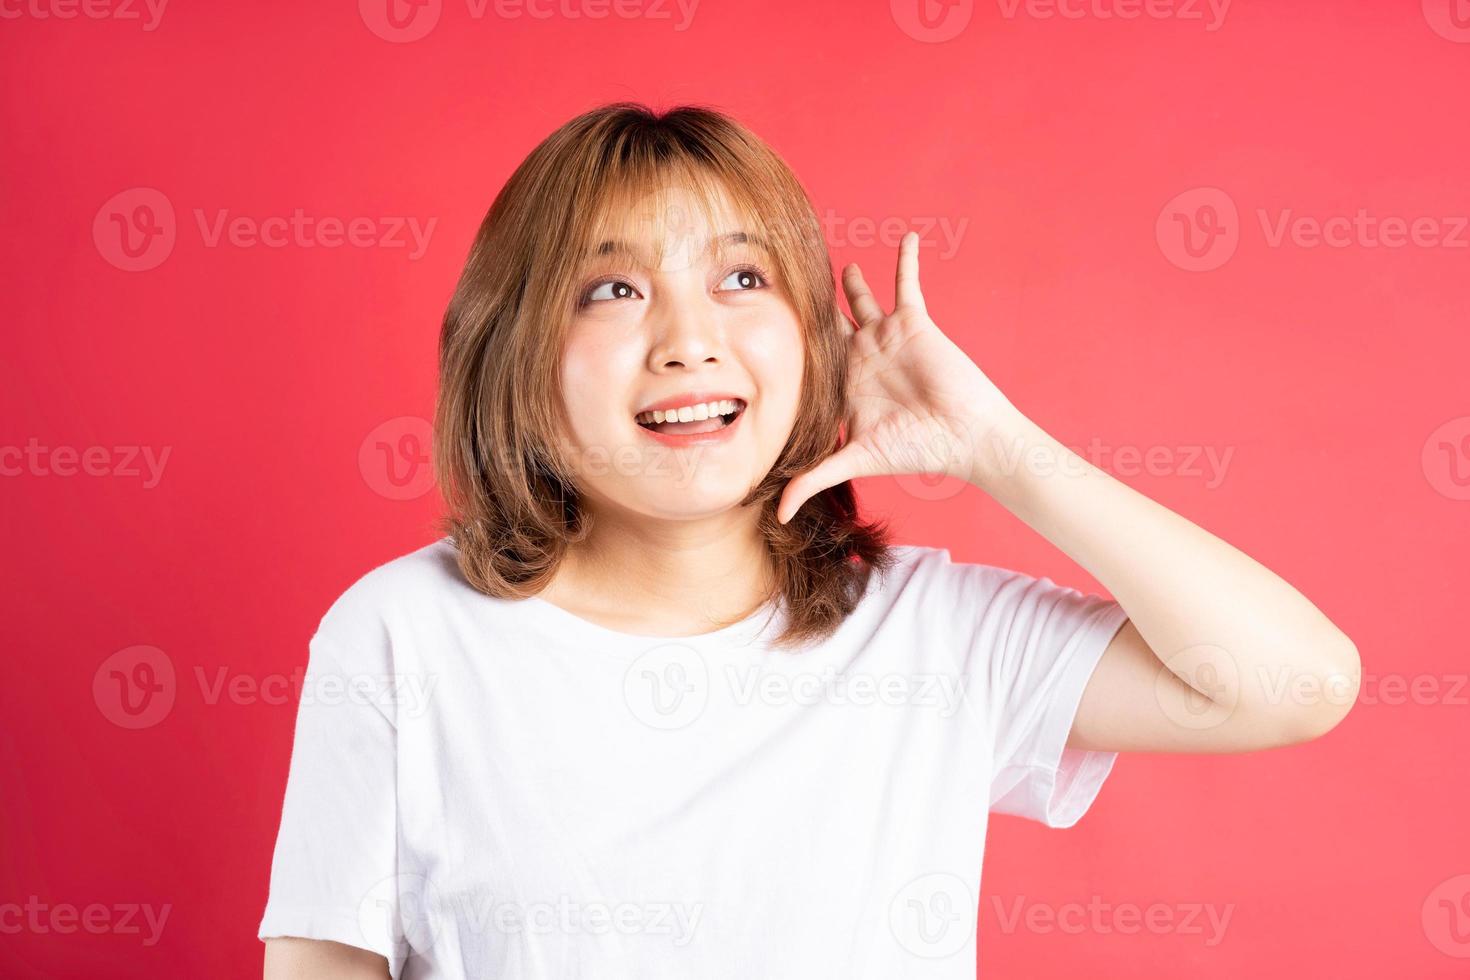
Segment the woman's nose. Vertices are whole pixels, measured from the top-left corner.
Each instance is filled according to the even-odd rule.
[[[668,301],[654,316],[654,342],[650,351],[650,367],[655,370],[676,366],[691,367],[697,364],[719,360],[723,355],[723,342],[717,306],[706,297],[691,297],[687,296],[669,297]]]

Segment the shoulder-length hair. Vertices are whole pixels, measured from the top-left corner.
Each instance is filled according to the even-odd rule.
[[[687,187],[708,216],[721,194],[762,238],[803,330],[805,357],[799,415],[790,438],[768,474],[741,503],[760,507],[759,528],[774,560],[774,595],[787,613],[775,646],[792,647],[830,635],[862,599],[871,572],[894,563],[886,524],[861,521],[852,484],[845,482],[813,496],[785,526],[775,516],[781,490],[790,478],[814,466],[838,447],[847,408],[848,329],[838,304],[830,258],[813,207],[796,177],[771,148],[738,122],[706,106],[684,105],[660,114],[639,103],[618,102],[579,115],[549,135],[517,168],[488,209],[443,320],[434,454],[437,477],[447,505],[446,531],[455,543],[460,569],[473,588],[497,598],[524,598],[545,589],[568,548],[587,536],[592,516],[580,505],[577,481],[554,436],[563,413],[559,378],[560,354],[575,305],[580,264],[608,226],[655,199],[668,186]]]

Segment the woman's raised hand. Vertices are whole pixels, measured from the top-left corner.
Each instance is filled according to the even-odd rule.
[[[919,280],[919,236],[909,231],[900,242],[896,278],[895,308],[886,314],[874,298],[855,262],[843,269],[843,286],[855,320],[849,333],[848,409],[845,444],[815,467],[789,481],[778,506],[777,517],[785,524],[814,494],[852,478],[913,473],[939,473],[977,483],[976,465],[982,440],[991,440],[1021,416],[964,351],[951,341],[928,316]]]

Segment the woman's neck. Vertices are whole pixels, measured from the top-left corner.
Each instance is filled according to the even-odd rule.
[[[541,597],[580,617],[618,631],[654,636],[685,636],[709,632],[752,615],[773,595],[773,565],[766,545],[757,528],[757,507],[736,508],[707,519],[666,521],[605,511],[596,513],[588,538],[572,548]]]

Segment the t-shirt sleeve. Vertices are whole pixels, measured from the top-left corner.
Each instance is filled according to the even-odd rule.
[[[982,718],[992,745],[991,812],[1015,815],[1060,829],[1074,825],[1092,804],[1116,759],[1116,753],[1073,749],[1066,745],[1084,690],[1109,642],[1129,617],[1117,601],[1058,585],[1050,579],[987,565],[962,563],[950,565],[947,552],[940,552],[957,588],[954,598],[968,632],[962,648],[964,679],[972,696],[978,693]]]
[[[377,952],[389,960],[391,977],[399,977],[408,948],[399,924],[396,799],[396,732],[391,700],[383,697],[387,639],[344,643],[319,630],[310,642],[308,663],[302,684],[281,818],[271,867],[269,893],[258,938],[289,936],[333,941]]]

